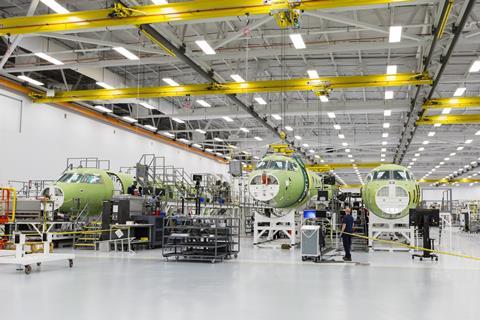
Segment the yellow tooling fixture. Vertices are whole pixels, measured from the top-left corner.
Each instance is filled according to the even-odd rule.
[[[351,163],[341,163],[319,164],[306,164],[306,168],[312,171],[317,172],[326,172],[331,170],[342,169],[350,169],[354,168],[363,169],[370,169],[375,168],[386,163],[382,162],[375,162],[373,163],[359,163],[355,164]]]
[[[190,84],[186,85],[113,89],[105,89],[70,91],[56,92],[52,97],[47,97],[46,94],[38,94],[32,95],[35,102],[49,103],[54,102],[82,101],[101,100],[110,100],[132,98],[145,98],[168,97],[209,95],[242,94],[265,92],[306,91],[322,91],[334,89],[338,89],[372,87],[380,87],[403,86],[431,84],[433,80],[426,74],[421,73],[419,74],[375,75],[328,77],[316,79],[296,79],[253,81],[240,83],[238,82],[232,82],[220,84],[215,83],[201,84]]]
[[[480,114],[467,114],[465,115],[442,115],[424,116],[415,123],[418,125],[431,125],[438,124],[447,125],[470,124],[480,124]]]
[[[66,14],[54,14],[0,19],[0,35],[8,35],[65,31],[108,27],[157,23],[165,23],[179,21],[219,19],[217,18],[274,14],[287,11],[290,16],[292,12],[305,11],[342,7],[354,7],[411,2],[414,0],[307,0],[299,1],[273,0],[269,1],[259,0],[215,0],[209,1],[198,0],[194,1],[182,2],[161,5],[137,6],[127,8],[119,4],[111,8],[86,11],[79,11]],[[290,22],[285,22],[286,26]]]
[[[457,97],[459,98],[453,97],[455,98],[445,98],[431,99],[425,102],[422,109],[432,109],[455,108],[480,108],[480,97]]]

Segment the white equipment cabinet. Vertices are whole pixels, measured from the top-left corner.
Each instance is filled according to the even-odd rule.
[[[63,260],[68,261],[70,269],[73,265],[73,261],[75,258],[75,254],[58,254],[50,253],[50,246],[53,236],[52,234],[44,234],[43,249],[43,253],[26,254],[24,248],[26,239],[24,234],[18,233],[14,234],[15,252],[11,251],[0,251],[0,265],[4,264],[15,265],[23,267],[26,274],[30,274],[32,270],[32,265],[36,264],[38,266],[46,262],[59,261]]]

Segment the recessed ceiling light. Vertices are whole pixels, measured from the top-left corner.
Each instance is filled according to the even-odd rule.
[[[181,124],[185,123],[185,121],[181,119],[174,117],[171,118],[171,119],[176,122]]]
[[[415,153],[414,155],[415,157],[419,157],[420,155],[420,153]]]
[[[348,143],[347,142],[343,142],[342,145],[342,146],[346,147],[344,146],[348,146]]]
[[[201,129],[198,129],[194,130],[202,134],[206,134],[206,131]]]
[[[345,138],[344,134],[340,134],[337,136],[341,139],[344,139]]]
[[[381,154],[381,156],[383,159],[386,155],[385,154]]]
[[[238,74],[232,74],[230,77],[235,81],[241,83],[245,82],[245,80]]]
[[[347,158],[351,158],[354,157],[350,154],[346,155],[349,157]]]
[[[317,159],[320,159],[320,156],[318,155],[313,156]]]
[[[262,105],[266,105],[268,103],[261,97],[255,97],[254,99],[258,104]]]
[[[272,114],[272,117],[276,120],[281,120],[282,118],[280,115],[276,114]]]
[[[333,128],[334,126],[334,129],[339,130],[341,130],[341,126],[338,124],[334,124]]]
[[[179,86],[179,84],[177,82],[170,78],[163,78],[162,80],[166,83],[170,85],[171,86]]]
[[[467,139],[465,142],[465,144],[469,144],[473,142],[473,140],[471,139]]]
[[[211,107],[211,105],[207,102],[204,100],[200,99],[195,101],[197,102],[197,103],[204,107]]]
[[[402,30],[402,26],[391,26],[389,29],[389,42],[392,43],[400,42],[401,40]]]
[[[475,60],[477,61],[474,61],[469,70],[469,72],[476,72],[480,71],[480,60]]]
[[[385,111],[384,109],[384,115],[385,117],[390,116],[391,116],[392,111],[390,109],[386,109]]]
[[[464,87],[460,87],[456,89],[453,95],[453,96],[458,97],[463,95],[466,90],[466,88]]]
[[[41,0],[41,2],[45,4],[47,6],[54,11],[59,14],[66,14],[70,12],[65,8],[59,4],[54,0]]]
[[[327,112],[327,114],[328,118],[332,119],[336,118],[336,116],[334,112]]]
[[[171,138],[175,137],[176,136],[172,133],[168,132],[160,132],[160,134],[167,136]]]
[[[97,105],[93,107],[96,107],[94,108],[102,112],[108,113],[112,113],[113,112],[112,110],[101,105]]]
[[[105,89],[114,89],[114,87],[104,82],[96,82],[97,85],[103,87]]]
[[[445,108],[442,110],[442,114],[449,114],[451,112],[451,108]]]
[[[192,146],[197,148],[201,148],[203,147],[199,144],[197,143],[193,143],[195,144],[192,144]]]
[[[394,98],[394,91],[388,90],[389,91],[385,91],[385,100],[389,100]]]
[[[457,154],[454,152],[449,154],[451,156],[455,156]]]
[[[390,128],[390,123],[383,123],[383,128],[387,129]]]
[[[255,136],[254,139],[258,141],[262,141],[263,139],[261,137]]]
[[[245,133],[248,133],[250,130],[246,128],[242,127],[239,129],[239,130]]]
[[[311,153],[315,153],[315,150],[311,149],[308,151]]]
[[[387,145],[389,143],[386,141],[382,141],[382,145]]]
[[[319,97],[321,102],[328,102],[329,100],[327,96],[325,95],[320,95]]]
[[[430,141],[426,140],[422,142],[423,145],[427,145],[430,143],[428,142]]]
[[[459,146],[459,148],[458,146],[456,150],[459,151],[464,149],[464,147],[463,146]]]
[[[224,116],[222,117],[225,121],[229,122],[233,122],[234,120],[228,116]]]
[[[35,55],[42,59],[43,59],[53,64],[57,65],[61,65],[65,64],[61,61],[46,54],[41,52],[37,53],[35,53]]]
[[[293,136],[296,138],[294,139],[301,140],[302,138],[302,137],[298,135]]]
[[[191,142],[190,141],[184,138],[181,138],[177,140],[181,142],[182,142],[187,144]]]
[[[308,73],[309,78],[314,79],[319,78],[319,74],[318,74],[317,70],[307,70],[307,75]]]
[[[159,128],[156,127],[151,125],[145,125],[144,127],[150,130],[155,131]]]
[[[439,123],[436,123],[435,122],[434,127],[439,127],[443,124]]]
[[[303,38],[301,34],[293,33],[295,34],[290,34],[289,36],[293,44],[296,49],[305,49],[306,47],[305,42],[304,44]]]
[[[386,138],[390,135],[388,133],[382,133],[382,138]]]
[[[424,147],[420,147],[419,146],[418,151],[423,151],[426,149]]]
[[[210,45],[206,40],[196,40],[195,42],[198,47],[207,55],[215,55],[216,53],[216,52]]]
[[[219,142],[223,142],[223,139],[216,137],[214,137],[214,140]]]
[[[293,128],[290,126],[285,126],[285,129],[288,131],[293,131]]]
[[[139,121],[133,118],[128,116],[124,116],[124,117],[121,118],[128,122],[133,123]]]
[[[381,152],[386,152],[387,149],[385,148],[381,148]]]
[[[387,68],[387,72],[385,72],[389,75],[393,75],[397,73],[397,65],[388,65]]]
[[[119,53],[125,57],[130,60],[139,60],[139,57],[134,54],[128,50],[123,47],[113,47],[114,50]]]
[[[346,150],[345,148],[345,152],[349,153],[351,150],[347,148]]]
[[[309,144],[305,143],[301,145],[304,147],[307,148],[309,147]]]
[[[433,132],[429,132],[428,135],[429,137],[433,137],[436,133],[432,131]]]

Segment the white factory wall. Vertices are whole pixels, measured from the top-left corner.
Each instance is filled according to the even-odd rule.
[[[480,200],[480,186],[473,186],[463,185],[465,186],[452,187],[452,200]],[[432,190],[423,190],[423,200],[441,200],[443,193],[443,189],[440,188]]]
[[[101,159],[107,159],[111,161],[111,169],[116,171],[121,167],[134,166],[142,154],[151,153],[165,157],[167,164],[180,168],[184,168],[188,173],[206,173],[227,174],[228,166],[193,153],[115,127],[53,106],[42,104],[34,104],[27,98],[0,89],[0,186],[10,180],[49,179],[57,179],[65,168],[67,157],[97,157]]]

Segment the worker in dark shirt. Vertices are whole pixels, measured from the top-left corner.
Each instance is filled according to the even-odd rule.
[[[130,186],[129,186],[127,190],[127,194],[131,195],[135,195],[135,191],[137,190],[137,181],[133,181],[133,184]]]
[[[353,231],[353,225],[354,221],[352,216],[351,213],[351,209],[347,206],[344,211],[345,211],[345,216],[343,217],[343,221],[341,229],[341,232],[345,255],[343,259],[345,261],[351,261],[351,255],[350,251],[351,251],[352,236],[350,234],[354,232]],[[345,234],[347,233],[351,233],[349,234]]]

